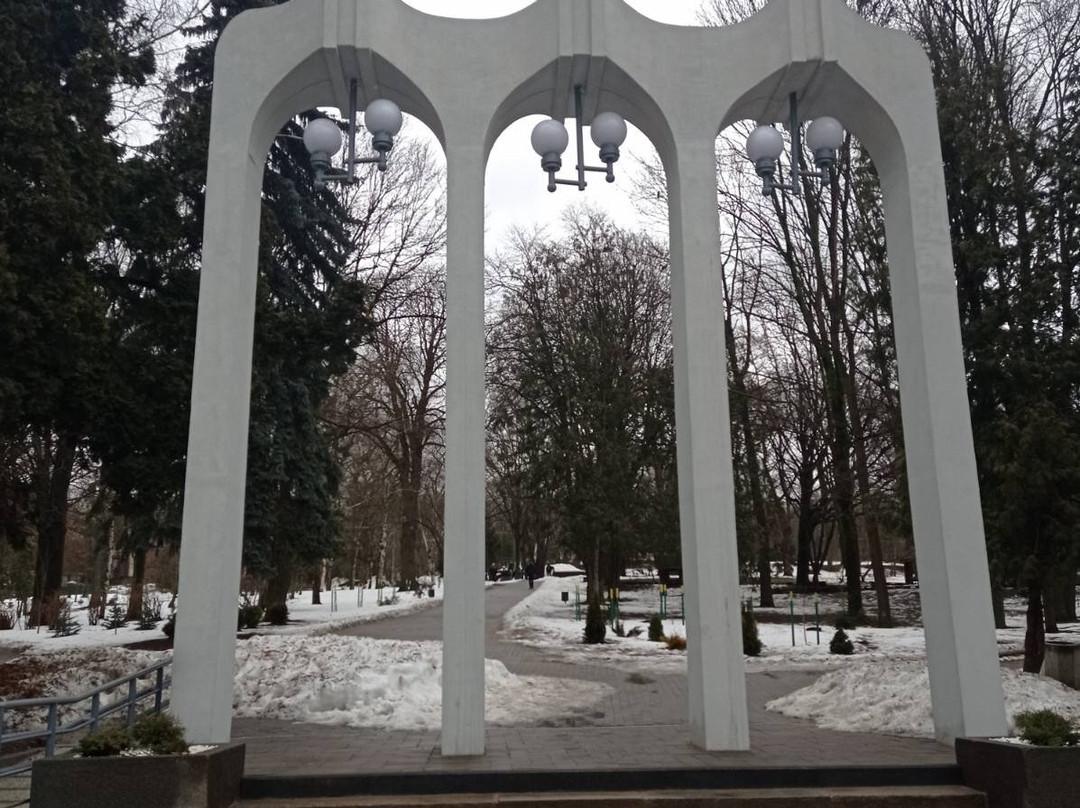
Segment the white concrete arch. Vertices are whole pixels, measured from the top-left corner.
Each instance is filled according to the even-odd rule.
[[[244,14],[231,24],[218,44],[185,503],[173,703],[193,742],[220,742],[229,739],[235,645],[232,627],[240,570],[260,189],[266,153],[278,126],[293,113],[322,104],[346,107],[349,81],[359,78],[365,99],[388,96],[427,124],[443,144],[447,162],[447,461],[442,749],[445,755],[483,753],[484,319],[484,174],[489,150],[503,127],[527,113],[567,116],[574,84],[585,84],[585,124],[602,107],[622,112],[651,138],[664,163],[669,185],[680,514],[688,600],[689,719],[694,742],[708,749],[746,749],[749,739],[742,663],[731,457],[717,250],[714,143],[721,126],[738,118],[779,119],[789,90],[805,96],[808,113],[833,107],[875,152],[889,207],[897,329],[917,540],[923,568],[928,599],[943,616],[927,615],[937,728],[941,736],[1005,731],[1000,694],[984,670],[996,646],[987,630],[989,595],[966,403],[936,136],[932,90],[922,53],[899,35],[868,26],[849,12],[841,0],[775,0],[746,22],[725,28],[687,28],[654,23],[617,0],[541,0],[505,18],[466,20],[427,16],[397,0],[296,0]]]
[[[798,92],[805,119],[833,114],[866,146],[877,168],[883,194],[906,455],[936,736],[949,743],[956,737],[993,735],[1004,730],[1006,723],[991,606],[988,571],[960,335],[934,90],[929,62],[916,42],[902,33],[878,28],[839,4],[823,3],[819,18],[807,18],[806,54],[803,62],[761,64],[760,81],[733,102],[723,118],[725,124],[749,115],[761,121],[785,120],[788,92]],[[749,42],[765,33],[745,31]],[[759,15],[743,24],[748,29],[759,21]]]

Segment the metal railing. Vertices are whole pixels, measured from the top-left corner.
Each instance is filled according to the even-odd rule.
[[[153,712],[158,713],[169,705],[164,693],[171,684],[171,677],[166,674],[172,659],[166,659],[128,676],[112,681],[79,695],[5,701],[0,701],[0,753],[5,744],[45,740],[45,757],[55,756],[57,737],[84,729],[95,730],[103,719],[123,710],[128,728],[134,725],[140,701],[153,696]],[[46,713],[46,728],[8,732],[5,728],[5,721],[10,711],[44,709]],[[81,703],[89,700],[89,710],[66,722],[60,723],[60,708]],[[29,758],[24,761],[0,769],[0,778],[27,772],[31,769],[32,762]],[[102,704],[102,697],[124,687],[127,687],[127,696],[109,704]],[[139,687],[139,681],[153,677],[153,682],[143,689]]]

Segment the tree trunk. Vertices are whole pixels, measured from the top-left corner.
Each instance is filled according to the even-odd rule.
[[[812,470],[800,470],[800,484],[798,522],[796,542],[796,587],[805,589],[810,586],[811,559],[814,524],[812,501],[813,487]]]
[[[108,542],[99,542],[95,549],[92,557],[90,575],[90,596],[88,610],[91,620],[90,624],[93,625],[104,616],[106,599],[105,594],[107,586],[107,568],[111,539],[111,526],[110,528]]]
[[[403,584],[410,588],[419,575],[418,563],[419,537],[419,506],[421,482],[421,467],[422,457],[414,452],[409,458],[407,467],[402,469],[400,477],[402,485],[401,496],[401,517],[399,551],[399,560]]]
[[[62,586],[64,549],[66,535],[69,492],[77,444],[76,437],[69,435],[55,436],[55,446],[50,448],[54,437],[49,436],[43,439],[38,461],[35,465],[36,512],[35,517],[38,541],[36,558],[32,613],[31,617],[34,625],[49,624],[59,607],[59,594]]]
[[[141,619],[144,590],[146,559],[146,549],[141,549],[133,552],[133,573],[129,591],[129,598],[126,619],[130,621],[136,621]]]
[[[740,365],[730,317],[725,317],[725,332],[735,395],[732,399],[742,434],[746,457],[752,505],[755,521],[756,544],[760,590],[760,606],[764,608],[775,607],[772,589],[771,558],[768,521],[761,484],[758,453],[751,422],[749,403],[745,382],[744,372]]]
[[[312,605],[321,605],[322,572],[321,565],[315,567],[312,576]]]
[[[1041,585],[1033,584],[1029,589],[1027,609],[1023,670],[1029,673],[1040,673],[1045,652],[1045,633],[1043,619],[1043,606]]]
[[[1004,629],[1008,627],[1006,623],[1006,616],[1004,604],[1004,594],[999,584],[992,581],[991,586],[992,606],[995,625],[995,629]]]
[[[848,368],[852,371],[847,374],[845,387],[852,430],[852,443],[854,448],[856,477],[864,505],[864,519],[875,585],[878,627],[892,627],[892,620],[887,583],[884,569],[881,542],[875,500],[870,486],[869,468],[860,406],[854,379],[855,358],[854,336],[849,325],[845,329],[848,358]]]
[[[273,606],[287,606],[287,599],[291,590],[292,572],[291,565],[280,564],[275,572],[268,580],[260,598],[260,604],[265,611]]]

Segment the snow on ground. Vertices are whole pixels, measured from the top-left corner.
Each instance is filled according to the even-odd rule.
[[[234,715],[352,726],[394,729],[436,729],[441,722],[441,642],[408,642],[337,636],[333,637],[257,637],[240,644],[234,692]],[[607,685],[582,681],[512,675],[500,661],[485,660],[485,713],[487,722],[500,725],[517,725],[583,714],[611,691]]]
[[[603,645],[587,645],[583,643],[584,620],[574,620],[575,590],[580,594],[584,616],[585,589],[582,577],[543,578],[534,593],[510,609],[504,617],[502,633],[508,638],[541,650],[564,661],[591,664],[604,663],[639,664],[657,672],[672,673],[685,671],[686,657],[684,652],[670,650],[663,644],[648,641],[647,621],[633,620],[623,621],[627,631],[639,626],[643,630],[638,637],[617,637],[609,626],[606,641]],[[665,620],[665,634],[685,636],[685,626],[677,618]],[[569,603],[563,603],[560,596],[563,591],[569,592]]]
[[[564,661],[591,664],[614,663],[648,667],[668,674],[685,670],[685,652],[669,650],[666,645],[647,640],[648,616],[659,612],[659,593],[656,587],[628,589],[619,594],[625,630],[643,629],[638,637],[617,638],[609,625],[606,642],[601,646],[583,644],[584,621],[574,619],[575,594],[580,596],[584,613],[585,588],[582,577],[544,579],[533,594],[512,608],[504,618],[503,633],[508,639],[528,645]],[[822,607],[820,642],[815,627],[813,600],[799,596],[794,601],[794,642],[790,618],[791,606],[785,599],[773,609],[754,609],[764,649],[759,657],[744,657],[747,670],[780,669],[828,669],[848,666],[857,661],[922,661],[925,657],[925,640],[921,623],[889,629],[862,627],[847,632],[856,649],[852,657],[829,654],[829,642],[834,634],[833,615],[826,616]],[[1010,628],[997,631],[999,653],[1003,656],[1022,654],[1025,629],[1021,621],[1010,620]],[[680,590],[673,590],[668,600],[669,619],[665,621],[665,634],[687,635],[681,616]],[[1058,635],[1048,635],[1048,639],[1076,637],[1080,625],[1068,625]],[[918,607],[917,589],[907,596]],[[561,592],[568,592],[569,603],[561,602]]]
[[[240,633],[282,635],[311,634],[327,633],[347,626],[397,616],[424,609],[442,602],[444,589],[441,580],[435,585],[435,597],[428,597],[426,586],[422,591],[423,597],[418,597],[414,592],[398,591],[392,587],[357,589],[336,589],[336,608],[330,591],[322,591],[320,605],[312,605],[312,590],[305,590],[288,600],[289,622],[286,626],[273,626],[263,624],[257,629]],[[383,602],[380,606],[380,591]]]
[[[67,600],[72,618],[79,627],[78,633],[63,637],[53,637],[50,629],[44,626],[30,629],[18,628],[0,631],[0,647],[22,650],[59,651],[73,649],[83,649],[126,645],[164,637],[161,627],[169,613],[168,605],[173,597],[170,592],[148,588],[144,596],[147,601],[156,600],[160,606],[162,618],[154,629],[139,630],[137,621],[130,622],[125,627],[114,630],[105,628],[103,620],[95,626],[89,625],[89,598],[85,596],[69,596]],[[107,594],[108,605],[118,604],[126,610],[128,602],[128,586],[111,587]],[[14,610],[15,602],[8,600],[1,604],[7,609]]]
[[[823,728],[842,731],[932,737],[933,731],[928,675],[924,662],[897,661],[885,666],[869,662],[857,662],[825,674],[813,684],[768,703],[766,708],[792,717],[812,720]],[[1015,714],[1030,710],[1051,709],[1076,721],[1080,719],[1080,693],[1054,680],[1039,675],[1003,668],[1001,672],[1007,711],[1011,728]]]
[[[121,648],[110,647],[91,649],[66,649],[55,651],[35,649],[25,653],[13,661],[0,665],[0,700],[40,697],[44,695],[79,695],[106,683],[132,674],[154,664],[168,655],[162,652],[140,651]],[[45,721],[45,710],[13,710],[4,715],[5,727],[42,726]],[[86,714],[89,708],[89,701],[78,705],[62,706],[59,711],[61,723]],[[102,694],[101,702],[104,707],[127,699],[127,687],[123,686],[111,693]],[[146,689],[153,681],[148,679],[140,681],[140,689]]]
[[[312,593],[310,589],[298,592],[288,600],[289,624],[281,626],[260,625],[258,629],[240,631],[240,635],[257,634],[313,634],[326,633],[346,626],[404,614],[433,606],[442,601],[443,587],[441,580],[435,584],[435,597],[429,599],[426,587],[421,598],[410,592],[397,592],[393,587],[336,589],[336,597],[328,590],[321,593],[322,605],[311,605]],[[164,638],[162,619],[153,630],[139,630],[135,621],[117,630],[106,629],[102,623],[92,627],[88,623],[88,597],[70,597],[71,617],[81,626],[78,634],[55,638],[47,627],[0,631],[0,646],[17,650],[56,650],[118,646]],[[110,602],[115,601],[126,608],[128,595],[126,587],[114,587],[109,594]],[[168,617],[172,594],[164,591],[154,594],[161,600],[163,617]]]
[[[342,636],[256,636],[237,644],[237,671],[234,683],[234,714],[238,716],[389,729],[435,729],[441,724],[441,642],[406,642]],[[52,652],[30,652],[0,667],[0,678],[4,691],[0,698],[81,694],[99,685],[130,674],[168,656],[167,652],[134,651],[120,647]],[[486,660],[486,721],[503,725],[548,722],[585,715],[612,690],[607,684],[513,675],[499,661]],[[45,719],[44,711],[17,710],[5,715],[7,728],[41,726]],[[61,711],[62,721],[86,714],[89,702]],[[102,699],[106,705],[126,698],[126,686]]]

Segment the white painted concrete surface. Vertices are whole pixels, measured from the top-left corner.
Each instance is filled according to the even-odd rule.
[[[246,13],[230,24],[218,46],[204,250],[184,518],[173,702],[194,743],[228,740],[234,625],[242,534],[260,178],[273,133],[292,115],[321,104],[346,108],[349,81],[358,77],[366,100],[387,96],[428,125],[448,150],[448,351],[444,754],[475,754],[483,750],[483,171],[492,143],[511,121],[528,114],[568,115],[574,83],[585,84],[585,124],[600,110],[617,110],[653,140],[669,174],[681,525],[689,591],[690,719],[695,742],[708,749],[743,749],[748,743],[738,612],[730,441],[715,246],[717,224],[711,144],[720,128],[741,119],[784,121],[788,93],[799,92],[804,115],[834,114],[868,146],[878,167],[885,196],[902,401],[916,543],[921,576],[935,722],[940,737],[1003,734],[1006,728],[991,617],[988,575],[966,395],[934,98],[928,64],[916,43],[902,34],[875,28],[848,11],[842,0],[776,0],[736,27],[704,29],[655,24],[617,0],[543,0],[503,19],[465,20],[427,16],[395,0],[295,0],[284,5]]]

